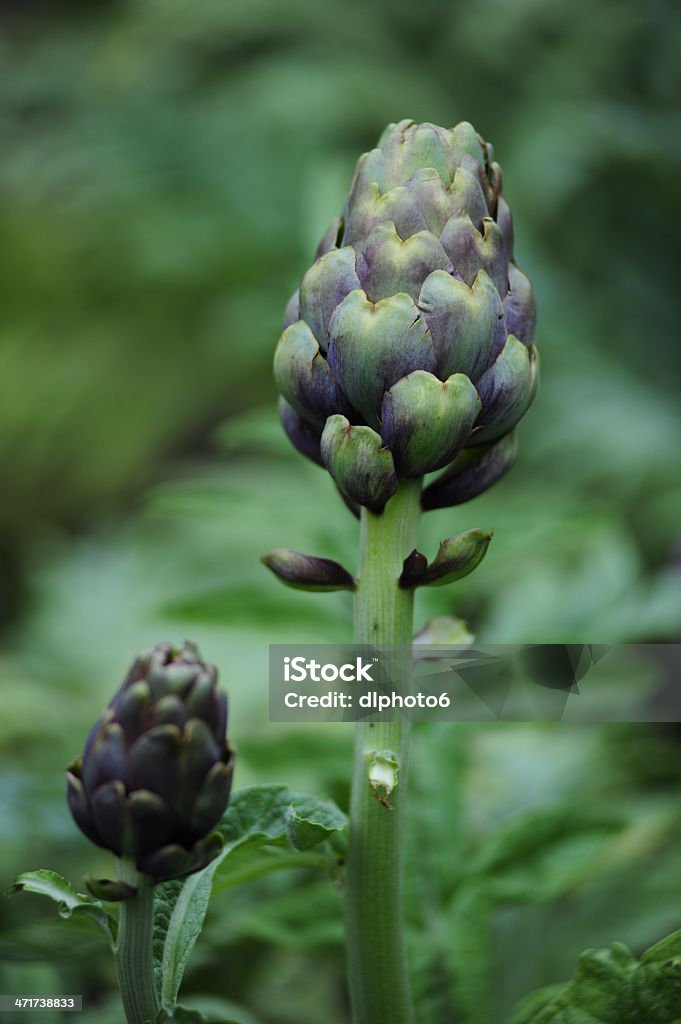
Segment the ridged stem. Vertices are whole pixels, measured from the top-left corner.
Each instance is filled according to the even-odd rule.
[[[153,885],[148,876],[138,872],[132,858],[125,857],[117,859],[118,879],[136,887],[138,892],[134,897],[121,903],[115,955],[118,978],[127,1024],[155,1024],[159,1011],[159,1004],[153,968],[152,944],[153,928]]]
[[[346,889],[346,917],[349,982],[354,1024],[412,1024],[413,1020],[403,928],[403,833],[409,742],[409,723],[397,721],[357,724],[352,791]],[[419,517],[420,479],[403,482],[380,516],[362,509],[359,573],[355,607],[355,643],[406,649],[411,647],[413,627],[413,592],[397,586],[404,558],[414,548]],[[390,763],[397,769],[397,787],[381,802],[369,781],[372,764],[388,751]],[[407,684],[410,659],[397,656],[393,670],[403,674],[400,684]]]

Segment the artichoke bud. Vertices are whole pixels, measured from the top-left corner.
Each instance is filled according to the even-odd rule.
[[[335,561],[329,559],[311,556],[286,549],[275,549],[262,556],[261,560],[283,583],[294,588],[319,592],[355,589],[355,581],[351,574]]]
[[[201,869],[219,854],[223,839],[213,831],[228,804],[235,756],[226,740],[227,696],[218,686],[216,667],[202,662],[198,650],[188,642],[180,649],[168,643],[160,643],[136,659],[122,685],[88,735],[82,757],[73,762],[67,773],[69,807],[77,825],[90,840],[120,856],[133,857],[138,869],[157,881],[180,877]],[[105,880],[91,881],[103,898],[127,898]]]
[[[512,216],[501,191],[503,178],[490,148],[465,121],[452,129],[406,121],[388,126],[376,148],[359,159],[342,216],[333,221],[285,314],[285,329],[275,353],[275,382],[282,398],[281,415],[285,431],[298,450],[327,468],[344,496],[379,513],[401,480],[450,466],[460,480],[463,454],[506,438],[531,405],[537,387],[537,359],[532,344],[536,314],[530,282],[514,263]],[[471,482],[471,468],[460,489],[480,493],[504,474],[491,472],[489,458]],[[424,507],[440,507],[446,492],[440,488],[437,506],[424,501]],[[462,500],[451,487],[453,503]]]
[[[402,588],[409,589],[419,586],[440,586],[462,579],[473,571],[483,559],[492,537],[492,533],[477,529],[473,529],[442,541],[434,559],[429,565],[423,555],[416,551],[412,552],[405,560],[399,582]]]

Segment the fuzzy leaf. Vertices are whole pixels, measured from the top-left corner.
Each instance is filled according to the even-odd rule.
[[[343,830],[347,823],[347,818],[335,804],[321,801],[313,797],[302,797],[295,800],[287,810],[287,836],[296,850],[307,850],[330,838],[332,834]]]
[[[203,870],[184,879],[161,884],[155,890],[154,958],[162,1005],[167,1011],[171,1011],[177,998],[185,968],[204,922],[215,875],[232,854],[251,845],[255,851],[264,846],[279,846],[302,853],[341,831],[347,822],[344,814],[331,803],[309,796],[291,793],[285,786],[246,787],[235,793],[217,829],[225,843],[221,854]],[[286,862],[295,867],[295,860]]]

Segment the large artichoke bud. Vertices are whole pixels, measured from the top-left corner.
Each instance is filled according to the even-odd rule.
[[[123,683],[88,735],[83,755],[68,768],[68,802],[75,821],[88,839],[120,856],[134,857],[138,869],[157,881],[186,875],[205,867],[223,847],[219,834],[211,833],[228,804],[235,756],[226,741],[227,696],[217,685],[217,668],[202,661],[197,649],[187,641],[181,650],[168,643],[160,643],[136,659]]]
[[[359,158],[342,218],[333,221],[290,304],[274,362],[283,426],[294,445],[307,456],[325,465],[346,497],[379,512],[402,479],[449,467],[422,495],[425,508],[461,503],[486,489],[509,469],[515,453],[511,432],[531,403],[536,389],[536,354],[531,344],[536,317],[531,284],[514,263],[511,213],[501,193],[501,170],[492,158],[492,150],[465,121],[451,129],[405,121],[388,126],[375,149]]]

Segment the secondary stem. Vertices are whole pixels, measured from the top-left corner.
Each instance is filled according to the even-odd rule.
[[[357,726],[351,803],[346,906],[349,980],[354,1024],[412,1024],[413,1020],[403,932],[402,880],[403,868],[403,829],[410,725],[405,721],[361,723]],[[413,592],[397,586],[404,558],[414,549],[419,516],[420,479],[403,482],[380,516],[362,509],[359,576],[355,609],[355,643],[402,648],[392,667],[403,675],[395,682],[408,683],[410,659],[404,657],[405,648],[411,649],[413,626]],[[369,775],[371,764],[386,752],[390,752],[386,765],[389,776],[391,763],[397,768],[397,785],[381,803],[372,787]]]
[[[153,885],[148,877],[137,871],[133,859],[125,857],[118,859],[118,878],[137,888],[136,896],[120,904],[119,926],[115,952],[118,978],[123,1003],[128,1024],[155,1024],[159,1011],[159,1005],[153,969],[152,946],[153,922]]]

